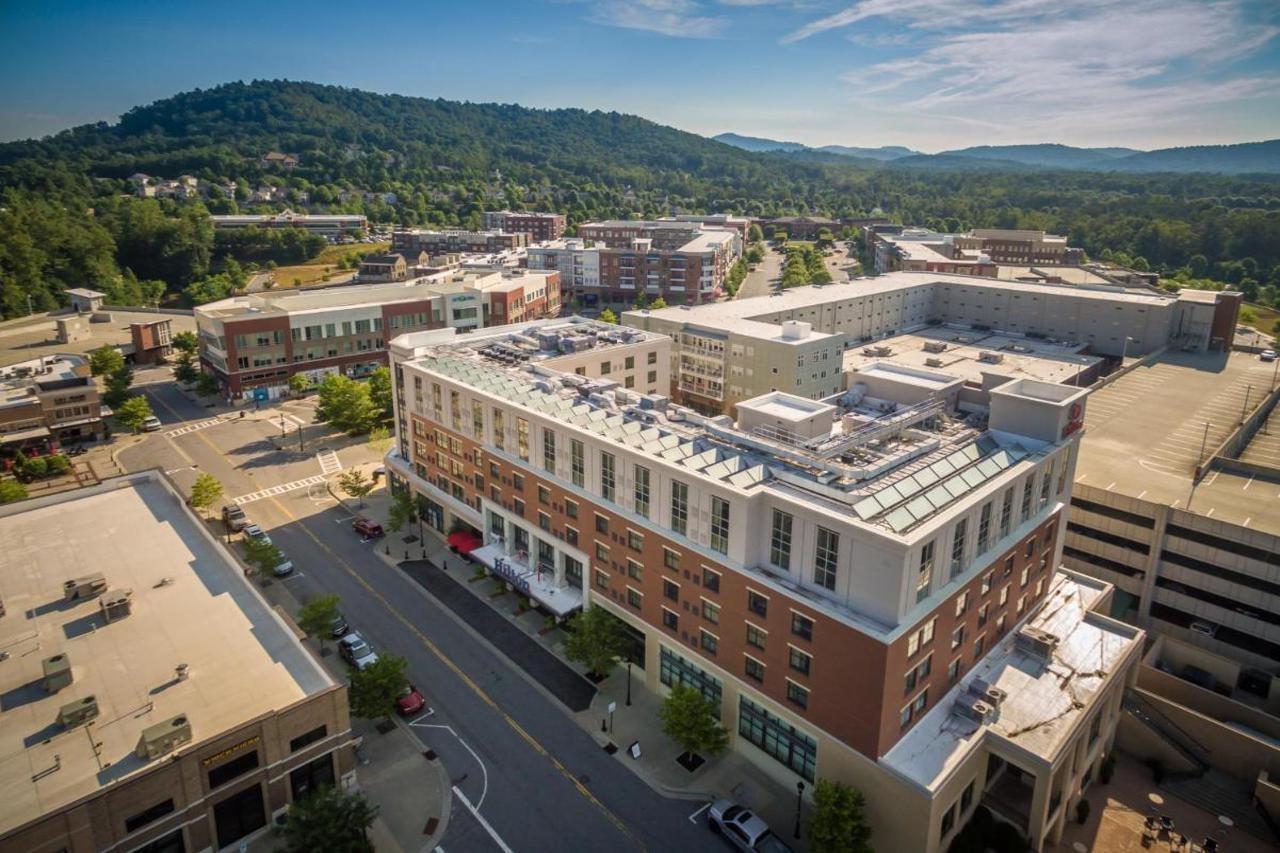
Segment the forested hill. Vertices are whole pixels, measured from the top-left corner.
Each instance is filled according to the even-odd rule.
[[[448,172],[492,174],[495,170],[517,180],[553,183],[565,175],[646,189],[657,182],[673,193],[704,188],[718,179],[764,195],[779,181],[816,178],[817,173],[797,165],[778,164],[748,152],[634,116],[576,109],[538,110],[514,105],[482,104],[381,94],[304,82],[254,81],[183,93],[125,113],[118,124],[85,125],[42,140],[0,145],[0,183],[20,182],[33,164],[61,162],[95,177],[124,178],[136,172],[172,177],[182,173],[223,177],[254,176],[256,158],[273,149],[300,157],[298,174],[316,183],[331,181],[432,183]]]
[[[38,311],[66,304],[65,288],[90,286],[125,302],[159,291],[194,299],[224,293],[240,281],[251,263],[297,263],[315,249],[280,232],[252,235],[253,244],[214,235],[208,213],[301,211],[363,213],[374,222],[436,227],[479,228],[485,209],[556,210],[576,223],[595,218],[660,216],[675,212],[723,212],[756,217],[814,214],[835,217],[883,215],[901,222],[951,231],[980,227],[1041,229],[1063,235],[1090,255],[1151,267],[1193,286],[1237,286],[1260,301],[1280,301],[1280,182],[1233,176],[1042,171],[1017,164],[966,158],[966,171],[905,168],[821,152],[782,153],[750,152],[632,116],[574,109],[551,110],[384,95],[301,82],[255,81],[184,93],[128,112],[119,122],[84,126],[41,140],[0,144],[0,316],[25,314],[28,294]],[[137,198],[129,176],[139,172],[164,180],[190,173],[202,182],[199,199]],[[300,162],[290,170],[262,166],[259,158],[273,150],[297,156]]]

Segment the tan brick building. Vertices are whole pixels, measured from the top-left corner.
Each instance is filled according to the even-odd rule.
[[[11,656],[0,673],[0,691],[24,701],[7,704],[0,722],[0,769],[5,795],[0,802],[0,851],[87,853],[144,849],[150,853],[220,849],[263,836],[289,805],[322,786],[352,787],[355,777],[346,689],[330,677],[250,582],[221,543],[186,509],[180,496],[157,471],[104,482],[100,486],[0,507],[0,591],[6,615],[0,616],[0,640]],[[79,557],[93,553],[92,565]]]

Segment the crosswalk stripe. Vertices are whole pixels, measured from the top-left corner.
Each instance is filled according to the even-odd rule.
[[[326,478],[324,475],[317,475],[303,479],[263,489],[258,491],[237,497],[233,499],[234,503],[241,505],[269,497],[281,494],[325,482]]]
[[[218,418],[215,418],[191,424],[165,432],[165,436],[171,438],[177,437],[183,435],[221,423],[222,419]]]
[[[316,453],[317,459],[320,465],[322,473],[328,475],[342,470],[342,464],[336,452],[329,450],[323,450]]]

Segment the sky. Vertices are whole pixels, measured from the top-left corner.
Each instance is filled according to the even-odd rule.
[[[706,136],[727,131],[815,145],[903,145],[930,152],[974,145],[1052,142],[1083,146],[1164,147],[1280,138],[1280,2],[1273,0],[599,0],[383,0],[378,3],[222,1],[0,2],[0,141],[41,136],[87,122],[113,120],[132,106],[233,80],[288,78],[415,96],[624,111]]]

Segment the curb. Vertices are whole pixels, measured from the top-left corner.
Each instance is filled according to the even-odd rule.
[[[453,803],[453,793],[451,781],[442,761],[438,756],[434,759],[428,760],[424,758],[434,769],[438,778],[441,793],[439,822],[435,832],[427,838],[421,851],[434,851],[446,835],[450,822]],[[411,731],[407,723],[397,716],[395,723],[401,730],[416,743],[424,743],[420,738]]]

